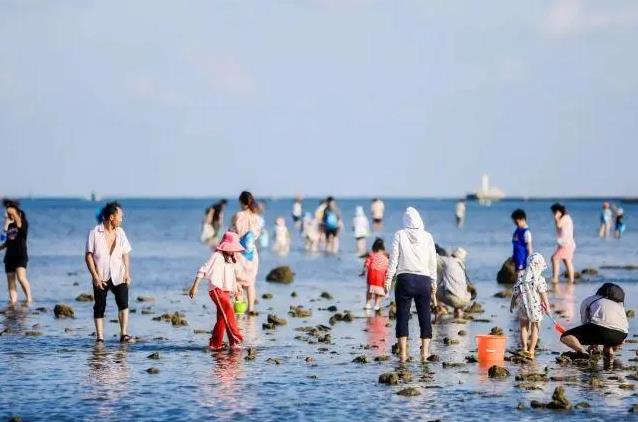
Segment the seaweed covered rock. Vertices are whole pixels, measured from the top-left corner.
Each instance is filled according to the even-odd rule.
[[[509,257],[503,264],[501,268],[497,274],[497,283],[502,284],[507,284],[512,285],[516,283],[517,279],[517,274],[514,261],[512,257]]]
[[[247,361],[255,360],[257,355],[255,347],[249,347],[247,350],[247,351],[246,355],[244,359]]]
[[[510,289],[504,289],[494,294],[493,297],[500,298],[511,298],[513,294],[512,290]]]
[[[365,364],[369,362],[367,356],[363,355],[361,355],[356,357],[355,357],[352,362],[354,363],[358,363]]]
[[[290,316],[300,318],[309,317],[312,315],[312,311],[300,305],[298,306],[292,306],[291,304],[290,308],[289,313]]]
[[[477,302],[473,302],[472,304],[465,309],[465,313],[471,314],[474,313],[482,313],[485,311],[484,310],[481,304]]]
[[[564,387],[560,386],[557,386],[552,396],[552,401],[545,406],[549,409],[562,410],[566,410],[571,408],[571,402],[566,398]]]
[[[270,282],[288,284],[292,283],[294,280],[294,273],[289,266],[281,266],[277,267],[270,271],[266,277],[266,281]]]
[[[63,304],[57,304],[54,308],[54,312],[55,318],[61,319],[64,318],[74,318],[74,310],[70,306]]]
[[[334,298],[333,297],[329,292],[325,292],[325,291],[321,293],[320,297],[324,299],[330,300]]]
[[[273,297],[274,296],[270,293],[265,293],[263,294],[262,295],[262,299],[266,300],[267,299],[272,299]]]
[[[84,293],[80,294],[75,298],[76,301],[81,302],[93,302],[94,300],[94,299],[93,295]]]
[[[185,315],[181,313],[177,312],[176,312],[171,316],[170,320],[172,325],[175,326],[187,326],[188,324],[187,320],[185,319]]]
[[[387,372],[389,373],[384,373],[379,376],[378,382],[384,384],[392,385],[396,385],[399,384],[399,374],[395,372]]]
[[[504,336],[504,331],[501,327],[495,326],[494,328],[493,326],[490,332],[490,335],[499,336]]]
[[[403,396],[410,397],[414,396],[418,396],[421,394],[417,388],[413,387],[408,387],[406,388],[401,390],[396,394]]]
[[[489,378],[505,378],[509,376],[510,375],[509,371],[505,368],[497,365],[492,365],[488,370],[488,374]]]
[[[269,314],[267,318],[268,323],[275,325],[286,325],[287,323],[286,319],[276,316],[278,315],[273,314]]]

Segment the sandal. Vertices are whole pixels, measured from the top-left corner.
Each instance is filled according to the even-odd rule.
[[[131,336],[127,334],[120,336],[120,343],[134,343],[135,341],[135,339]]]

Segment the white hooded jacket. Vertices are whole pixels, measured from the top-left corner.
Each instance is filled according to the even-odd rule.
[[[430,233],[424,230],[424,224],[417,210],[408,206],[403,218],[403,224],[404,228],[396,232],[393,241],[392,247],[386,279],[386,286],[389,286],[394,276],[404,273],[423,275],[431,278],[433,289],[436,289],[437,267],[437,261],[434,241]]]

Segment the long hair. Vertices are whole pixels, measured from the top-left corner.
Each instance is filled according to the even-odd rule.
[[[222,254],[226,263],[231,263],[235,264],[236,262],[235,254],[233,253],[226,252],[222,251]]]
[[[242,191],[239,197],[239,202],[248,208],[251,212],[256,213],[258,212],[258,205],[255,200],[251,192],[246,191]]]
[[[6,198],[2,200],[2,203],[5,209],[12,208],[16,209],[20,217],[23,222],[23,224],[28,224],[27,218],[25,212],[20,208],[20,204],[19,201],[15,200],[7,199]]]

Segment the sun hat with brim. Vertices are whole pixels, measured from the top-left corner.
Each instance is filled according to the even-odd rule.
[[[235,252],[242,252],[246,249],[240,244],[238,234],[233,232],[226,232],[223,237],[221,242],[217,245],[216,250],[219,251],[232,253]]]
[[[453,251],[452,256],[453,256],[463,261],[466,259],[467,255],[467,251],[464,249],[460,247]]]

